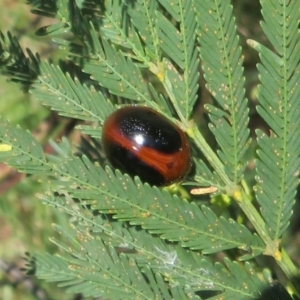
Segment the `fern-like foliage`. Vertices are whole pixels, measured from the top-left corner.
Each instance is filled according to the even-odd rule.
[[[107,117],[114,110],[111,102],[106,100],[104,96],[101,92],[97,92],[92,86],[81,85],[77,79],[72,79],[69,74],[64,74],[59,67],[56,67],[47,63],[42,63],[40,66],[40,74],[39,76],[32,86],[31,91],[36,98],[46,105],[57,111],[61,115],[74,118],[92,122],[96,124],[102,124]],[[81,128],[83,133],[86,133],[94,137],[99,138],[101,137],[101,129],[99,126],[91,125],[87,125]]]
[[[60,282],[60,286],[68,287],[69,292],[75,293],[80,292],[87,296],[91,295],[95,297],[109,295],[111,299],[120,299],[120,290],[124,299],[153,299],[154,295],[160,299],[172,299],[173,293],[178,296],[193,293],[196,300],[195,292],[199,290],[206,290],[221,293],[224,299],[231,299],[243,295],[251,299],[258,293],[257,285],[267,286],[261,282],[250,267],[248,271],[244,271],[236,264],[227,261],[231,275],[220,265],[215,266],[201,256],[199,252],[191,252],[180,247],[167,246],[159,237],[153,238],[144,231],[137,231],[132,227],[125,229],[120,222],[112,222],[103,217],[94,215],[90,209],[86,210],[86,204],[90,205],[89,201],[81,202],[76,206],[70,203],[69,197],[95,198],[99,192],[102,192],[101,202],[107,207],[104,212],[135,223],[155,228],[155,233],[161,233],[158,226],[160,217],[165,225],[164,230],[168,235],[171,228],[166,222],[174,212],[168,209],[161,213],[159,218],[160,207],[153,214],[152,223],[146,222],[147,218],[151,218],[147,210],[148,202],[139,208],[139,204],[135,202],[129,203],[149,191],[149,186],[141,186],[137,189],[131,179],[118,173],[119,180],[126,181],[126,186],[132,190],[129,196],[131,201],[124,198],[125,186],[115,185],[116,176],[109,170],[105,182],[97,169],[89,162],[83,158],[85,165],[69,158],[64,164],[56,157],[46,159],[41,152],[41,147],[35,143],[32,137],[21,134],[21,129],[10,130],[14,134],[11,140],[5,137],[6,129],[1,134],[1,141],[12,146],[12,152],[2,153],[1,159],[22,170],[23,161],[27,161],[27,170],[37,174],[51,170],[60,181],[53,180],[49,182],[49,188],[57,189],[62,193],[69,193],[63,197],[56,197],[42,196],[43,201],[60,209],[73,217],[74,229],[68,232],[56,226],[57,231],[63,234],[64,242],[53,241],[60,247],[71,254],[70,256],[54,257],[47,255],[37,255],[34,264],[37,276],[46,280]],[[176,202],[183,218],[187,215],[187,220],[192,218],[192,214],[197,214],[197,222],[206,217],[209,222],[207,229],[211,238],[213,233],[228,238],[228,233],[224,235],[226,230],[214,232],[212,224],[217,225],[216,216],[208,209],[203,207],[202,212],[193,205],[193,211],[188,212],[188,204],[176,198],[168,199],[167,194],[156,191],[157,197],[161,204]],[[232,233],[236,234],[237,228],[243,238],[250,237],[246,230],[232,221]],[[133,252],[130,256],[118,253],[114,247]],[[226,220],[220,219],[222,228],[230,227]],[[160,272],[171,285],[171,289],[167,288],[166,283],[162,279]],[[245,288],[245,283],[251,279],[253,286]],[[25,146],[27,154],[17,151]],[[10,125],[5,122],[1,128],[6,128]],[[37,157],[38,164],[33,158],[32,153]],[[255,245],[254,241],[249,240],[250,245]],[[101,187],[96,189],[92,190],[97,184]],[[191,222],[184,227],[193,226]],[[216,252],[221,248],[208,251]],[[212,246],[217,247],[212,239]],[[88,186],[90,191],[83,189]],[[226,274],[226,282],[223,281]],[[242,278],[241,272],[245,274]],[[101,239],[106,243],[102,244]],[[147,187],[147,191],[142,190]]]
[[[191,1],[173,1],[172,5],[167,1],[159,1],[164,8],[172,17],[172,21],[168,20],[160,10],[158,1],[148,1],[140,0],[135,2],[128,1],[124,6],[120,5],[118,1],[112,1],[107,10],[104,25],[101,29],[107,38],[133,51],[130,56],[140,61],[154,73],[163,84],[168,95],[177,113],[182,121],[186,120],[190,116],[192,108],[197,98],[198,82],[199,75],[198,70],[199,62],[197,49],[195,46],[195,34],[196,24],[195,15]],[[175,65],[165,58],[162,62],[162,57],[166,55],[175,63]],[[140,39],[145,45],[143,49]],[[134,99],[139,101],[140,97]]]
[[[195,181],[201,183],[201,186],[208,187],[210,186],[217,187],[221,192],[224,187],[224,185],[221,179],[216,172],[211,171],[205,163],[201,160],[198,161],[194,161],[194,162],[196,166]]]
[[[129,249],[122,247],[118,248],[108,247],[98,239],[96,239],[91,235],[86,235],[86,231],[66,232],[60,228],[56,229],[67,238],[69,242],[56,244],[69,253],[69,256],[36,255],[35,259],[29,263],[29,270],[35,269],[39,277],[49,281],[62,282],[61,286],[67,287],[69,292],[75,293],[80,291],[86,296],[91,295],[95,297],[109,295],[110,299],[202,299],[195,295],[199,289],[216,296],[209,299],[234,299],[260,299],[261,293],[257,288],[265,289],[269,287],[266,281],[270,279],[270,274],[266,273],[263,280],[259,279],[248,262],[244,268],[226,258],[226,268],[220,264],[214,265],[204,258],[192,252],[186,251],[181,248],[174,248],[170,251],[167,246],[161,243],[158,239],[152,238],[146,241],[142,233],[136,234],[132,228],[130,231],[122,230],[127,236],[136,235],[135,247],[140,251],[125,255],[124,251]],[[278,300],[275,293],[269,292],[268,296]],[[141,248],[137,247],[141,242],[145,246]],[[290,298],[285,295],[281,300]],[[81,244],[77,244],[76,240],[81,240]],[[226,278],[220,282],[219,278]],[[169,283],[166,285],[166,278]]]
[[[35,161],[33,153],[41,153],[41,149],[32,138],[27,137],[25,141],[19,128],[12,130],[9,138],[6,134],[9,123],[3,122],[0,131],[0,139],[3,144],[10,145],[13,150],[1,154],[2,160],[23,171],[23,161],[25,161],[28,169],[32,174],[38,164],[38,174],[50,170],[55,173],[59,180],[53,180],[48,183],[51,189],[60,193],[67,192],[72,197],[80,200],[82,204],[102,213],[112,214],[114,218],[123,221],[128,221],[133,225],[140,225],[152,234],[158,235],[165,240],[180,242],[181,246],[196,250],[201,250],[205,253],[214,253],[226,249],[239,248],[246,251],[244,259],[261,254],[264,250],[262,241],[243,226],[238,224],[232,220],[227,221],[223,217],[219,218],[208,208],[204,206],[200,208],[196,205],[180,199],[165,191],[161,191],[146,184],[144,186],[138,179],[135,183],[131,178],[118,172],[114,173],[107,167],[105,171],[99,166],[93,165],[86,157],[61,159],[51,156],[44,158],[40,155]],[[25,146],[26,152],[21,150]],[[144,195],[152,195],[147,197]]]
[[[174,121],[187,132],[205,156],[207,164],[196,157],[190,184],[218,188],[218,193],[225,192],[249,206],[241,206],[258,234],[231,218],[237,216],[229,211],[219,213],[219,208],[181,199],[168,190],[151,186],[98,162],[94,163],[87,155],[73,156],[69,143],[65,140],[58,144],[51,142],[56,155],[46,155],[31,134],[0,119],[0,160],[23,172],[47,181],[49,190],[39,196],[43,202],[70,216],[70,227],[53,225],[62,239],[51,239],[61,250],[61,255],[38,254],[29,261],[29,271],[46,280],[60,282],[70,293],[81,293],[86,296],[114,299],[269,299],[291,299],[285,293],[273,292],[271,275],[267,272],[257,272],[251,264],[233,260],[247,260],[264,253],[277,254],[278,261],[283,258],[276,242],[274,250],[267,242],[279,239],[288,226],[296,191],[300,151],[297,135],[300,127],[300,110],[297,100],[300,96],[299,79],[300,46],[298,29],[300,0],[288,1],[262,0],[265,22],[261,25],[274,48],[274,52],[258,44],[252,43],[259,52],[262,63],[258,66],[261,82],[258,111],[271,128],[270,137],[257,130],[259,144],[255,193],[266,225],[246,194],[238,184],[242,181],[246,166],[245,155],[249,145],[248,110],[245,94],[241,52],[229,0],[170,0],[52,1],[29,0],[35,13],[57,19],[58,23],[41,28],[37,34],[54,36],[54,41],[69,54],[68,58],[77,65],[78,74],[65,72],[62,66],[40,61],[28,51],[26,56],[14,38],[1,36],[0,51],[1,69],[14,80],[23,82],[37,100],[64,116],[78,119],[84,122],[77,127],[84,133],[97,139],[101,138],[101,125],[118,104],[133,103],[150,106]],[[213,103],[206,106],[211,123],[210,127],[219,146],[218,158],[190,119],[198,94],[200,57],[207,88],[214,98]],[[217,259],[219,251],[231,257],[214,264],[210,255]],[[95,151],[87,137],[82,145]],[[291,271],[290,265],[285,265],[284,271]],[[101,158],[101,149],[96,156]]]
[[[249,145],[248,113],[247,102],[245,98],[244,82],[241,52],[241,48],[238,44],[238,38],[236,34],[236,30],[229,0],[221,1],[214,1],[206,0],[202,1],[194,1],[198,14],[198,21],[199,27],[198,31],[200,46],[200,52],[203,64],[204,76],[207,82],[206,86],[218,104],[219,106],[206,105],[211,121],[210,127],[216,138],[221,149],[218,153],[226,168],[226,172],[232,181],[237,183],[242,179],[246,165],[244,159],[244,155]]]
[[[163,242],[160,238],[148,235],[145,231],[138,228],[124,225],[119,222],[114,222],[104,215],[96,215],[79,203],[72,202],[70,198],[64,201],[63,197],[56,197],[45,195],[40,198],[45,204],[53,206],[68,214],[72,217],[72,227],[68,229],[54,225],[54,229],[64,238],[51,240],[65,252],[65,256],[53,256],[46,254],[38,254],[28,263],[28,271],[31,273],[35,272],[39,277],[49,281],[62,282],[62,286],[67,287],[69,292],[81,292],[85,295],[109,295],[110,299],[128,299],[148,299],[155,296],[159,299],[187,299],[201,299],[196,296],[200,290],[209,293],[209,299],[267,299],[291,299],[279,285],[279,290],[275,290],[267,283],[272,281],[270,273],[265,271],[262,278],[256,275],[252,266],[247,262],[244,266],[225,258],[225,266],[221,264],[212,264],[209,259],[198,252],[186,250],[177,245]]]
[[[97,32],[91,28],[91,33],[93,41],[93,57],[86,62],[84,67],[84,71],[90,74],[94,80],[97,80],[101,85],[105,87],[113,94],[129,99],[142,102],[151,103],[151,97],[147,85],[143,79],[140,69],[132,62],[130,58],[126,58],[112,46],[103,38],[101,43],[98,39]]]
[[[172,60],[181,71],[179,73],[172,64],[166,60],[164,61],[166,70],[164,82],[170,98],[181,120],[188,119],[191,113],[191,110],[197,98],[199,71],[199,61],[197,48],[195,46],[196,38],[195,34],[197,25],[192,0],[183,1],[179,0],[170,2],[170,1],[161,0],[159,1],[177,23],[179,25],[174,27],[174,23],[159,12],[157,12],[159,29],[158,35],[160,38],[160,44],[162,49]]]
[[[38,15],[39,15],[51,18],[55,18],[56,14],[57,13],[59,4],[58,1],[54,0],[44,1],[43,2],[36,0],[27,0],[27,3],[31,5],[32,9],[32,12]]]
[[[29,261],[28,268],[29,273],[35,272],[39,278],[49,281],[60,282],[60,286],[67,287],[68,291],[74,293],[81,292],[86,296],[108,296],[112,299],[175,299],[198,299],[197,292],[202,291],[209,292],[211,296],[209,299],[259,299],[263,291],[269,287],[270,274],[265,272],[263,280],[258,277],[248,262],[244,266],[225,258],[225,267],[221,264],[213,264],[198,252],[186,250],[178,246],[167,245],[160,238],[149,236],[143,231],[133,227],[126,228],[118,222],[112,222],[100,216],[95,216],[80,207],[74,208],[74,203],[71,208],[51,197],[42,197],[43,202],[57,207],[73,216],[73,229],[66,230],[58,226],[53,227],[63,236],[63,242],[52,239],[68,255],[60,256],[53,256],[46,254],[37,254],[33,260]],[[267,292],[270,298],[273,292]],[[286,296],[279,299],[291,299]]]
[[[172,291],[168,289],[161,275],[153,273],[150,268],[139,268],[135,260],[127,255],[118,253],[114,247],[108,247],[98,239],[95,239],[91,236],[86,236],[85,232],[81,232],[76,238],[82,239],[84,243],[80,244],[69,243],[72,250],[69,257],[55,257],[48,255],[37,255],[34,263],[37,267],[37,276],[46,280],[60,282],[60,286],[68,288],[68,292],[75,293],[82,293],[86,296],[99,297],[109,297],[111,299],[174,299],[172,295]],[[175,287],[174,292],[183,295],[185,294],[184,290]],[[68,244],[60,245],[61,248],[67,249]],[[186,294],[183,299],[188,299]],[[93,263],[87,265],[88,261]],[[148,281],[153,283],[149,285]]]
[[[77,7],[74,1],[52,0],[48,1],[28,0],[27,1],[33,8],[33,13],[43,16],[47,17],[54,18],[60,21],[54,24],[48,25],[40,28],[37,32],[38,35],[48,35],[63,34],[71,32],[71,23],[72,17],[71,19],[72,13]]]
[[[131,6],[128,1],[126,13],[132,24],[136,30],[135,35],[139,37],[146,45],[139,50],[137,49],[133,50],[136,54],[140,53],[144,53],[144,55],[137,57],[145,62],[143,63],[151,63],[149,62],[158,63],[161,59],[161,55],[159,35],[158,34],[159,28],[157,20],[157,16],[158,2],[153,0],[148,1],[142,0],[133,2]],[[134,35],[128,33],[127,37],[130,38]],[[136,48],[137,43],[134,43],[134,48]],[[146,59],[142,58],[146,55]],[[131,28],[130,26],[127,27]]]
[[[27,49],[27,57],[15,37],[13,37],[9,32],[6,37],[1,31],[0,34],[0,63],[1,73],[5,75],[9,76],[10,80],[20,83],[26,92],[30,86],[39,74],[39,57],[35,57],[29,49]]]
[[[45,159],[45,155],[41,146],[32,136],[30,132],[26,131],[25,133],[20,127],[13,128],[9,122],[5,122],[1,120],[1,140],[5,145],[9,146],[9,151],[0,152],[0,157],[1,161],[5,161],[9,165],[16,168],[21,172],[24,172],[28,174],[41,174],[50,175],[52,170],[50,166],[44,166]],[[14,136],[14,139],[6,138],[10,136]],[[7,139],[7,143],[3,141]]]
[[[102,19],[101,30],[107,39],[127,49],[132,50],[132,53],[126,53],[136,60],[141,62],[146,65],[150,65],[152,60],[158,62],[160,59],[159,43],[158,41],[157,26],[155,22],[156,18],[157,1],[124,1],[123,5],[118,1],[110,1],[107,5],[105,12],[105,17]],[[146,44],[142,46],[142,40]]]
[[[279,239],[289,224],[297,188],[300,164],[300,150],[299,132],[300,108],[299,104],[300,94],[299,80],[300,66],[299,17],[299,9],[300,1],[262,1],[262,12],[265,20],[261,24],[266,35],[277,53],[276,53],[255,42],[254,46],[258,51],[262,62],[257,66],[260,72],[259,103],[257,110],[270,127],[271,131],[269,135],[257,129],[257,140],[260,148],[257,152],[258,158],[256,162],[257,172],[255,192],[261,208],[261,212],[266,222],[271,237],[275,240]]]

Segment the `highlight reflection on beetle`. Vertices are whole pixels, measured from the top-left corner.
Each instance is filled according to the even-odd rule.
[[[186,137],[182,130],[172,122],[154,110],[143,106],[127,106],[113,112],[107,119],[103,125],[102,138],[103,147],[107,158],[112,166],[132,176],[140,176],[141,180],[150,184],[159,186],[164,185],[168,185],[183,180],[189,171],[191,166],[190,148]]]

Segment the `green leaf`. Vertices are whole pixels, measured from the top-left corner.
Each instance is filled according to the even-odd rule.
[[[40,66],[40,75],[32,86],[31,91],[34,96],[45,105],[50,106],[52,109],[57,111],[61,115],[69,117],[103,124],[108,115],[113,112],[114,108],[111,102],[105,99],[102,93],[95,91],[94,86],[88,87],[80,83],[76,78],[73,80],[69,74],[64,74],[59,67],[57,67],[48,63],[42,63]],[[86,132],[88,129],[86,126],[85,128]],[[97,129],[101,132],[99,128]]]
[[[229,0],[221,1],[215,1],[206,0],[202,1],[195,1],[195,5],[198,13],[197,18],[199,27],[198,32],[200,47],[200,53],[203,64],[204,76],[207,83],[206,86],[218,104],[206,106],[211,121],[210,128],[214,135],[221,149],[218,153],[226,169],[229,178],[234,182],[239,183],[243,177],[246,166],[244,155],[250,144],[248,124],[249,119],[248,114],[249,111],[245,97],[244,82],[241,52],[241,48],[238,44],[238,38],[232,14],[232,8]]]
[[[195,249],[200,249],[205,253],[214,253],[226,249],[238,248],[244,250],[247,256],[255,256],[265,251],[261,240],[256,235],[252,235],[249,230],[233,221],[218,217],[208,208],[204,206],[200,208],[193,203],[181,200],[165,191],[161,191],[156,188],[151,188],[148,184],[142,185],[139,180],[135,182],[126,175],[122,175],[119,171],[115,174],[107,167],[105,172],[101,167],[94,166],[87,158],[83,157],[82,159],[76,158],[72,160],[60,161],[54,160],[55,165],[54,169],[62,179],[57,187],[58,181],[49,182],[49,187],[58,191],[67,191],[72,198],[80,199],[82,205],[105,214],[112,214],[114,219],[126,221],[133,225],[140,225],[151,233],[170,241],[178,241],[184,247]]]
[[[91,265],[87,264],[88,260],[88,254],[85,260],[51,256],[46,254],[42,255],[36,255],[35,263],[36,267],[36,276],[47,281],[61,282],[58,286],[66,287],[68,292],[74,294],[81,293],[86,297],[90,296],[95,297],[108,297],[112,299],[153,299],[154,295],[146,279],[138,268],[133,260],[126,258],[123,254],[119,255],[111,247],[108,252],[105,246],[98,241],[96,245],[89,245],[89,247],[98,247],[91,250],[93,254],[99,253],[97,256],[92,258],[95,264]],[[96,257],[100,259],[96,262]]]
[[[135,1],[134,5],[128,5],[127,9],[126,11],[132,23],[138,32],[141,39],[145,44],[144,48],[145,53],[148,53],[147,58],[152,60],[156,62],[160,61],[161,56],[159,36],[158,32],[159,30],[157,17],[158,3],[156,0],[139,0]]]
[[[34,80],[35,80],[39,73],[39,65],[40,61],[38,56],[34,56],[28,48],[26,55],[21,47],[16,38],[12,36],[10,32],[7,33],[7,37],[0,31],[0,66],[1,74],[8,76],[11,81],[20,83],[26,92]]]
[[[34,8],[32,12],[39,15],[52,18],[55,18],[61,22],[42,27],[37,31],[37,35],[46,35],[63,34],[71,32],[72,12],[74,12],[77,8],[75,1],[68,2],[63,0],[52,0],[44,2],[39,1],[35,0],[27,0]]]
[[[39,15],[51,18],[55,18],[55,17],[57,10],[57,0],[40,1],[38,0],[27,0],[27,3],[31,5],[33,8],[32,12]]]
[[[199,160],[200,161],[194,161],[196,168],[195,181],[199,183],[202,186],[211,186],[216,187],[220,190],[218,191],[223,191],[225,188],[220,178],[216,173],[211,171],[203,161]]]
[[[24,138],[22,129],[11,129],[8,123],[4,123],[0,132],[0,141],[5,144],[13,146],[14,156],[9,152],[1,152],[0,156],[7,163],[23,172],[34,174],[48,173],[51,169],[56,179],[48,180],[48,187],[60,193],[65,191],[72,197],[80,200],[82,205],[87,205],[92,209],[107,214],[112,214],[114,218],[123,221],[128,221],[133,225],[140,225],[150,232],[170,241],[178,241],[184,247],[195,249],[200,249],[205,253],[214,253],[226,249],[239,248],[249,252],[249,243],[251,246],[251,255],[255,256],[263,252],[264,248],[260,239],[244,227],[231,220],[227,221],[223,217],[219,218],[208,208],[204,206],[200,208],[196,205],[180,199],[166,191],[161,191],[155,187],[151,188],[148,184],[142,184],[138,179],[135,183],[128,175],[122,175],[118,170],[114,174],[108,166],[104,171],[100,166],[96,166],[85,157],[80,158],[48,156],[47,162],[41,149],[29,134]],[[8,129],[12,133],[8,136]]]
[[[153,0],[148,1],[140,0],[133,3],[121,3],[118,1],[112,1],[108,3],[101,29],[105,35],[107,39],[111,40],[114,43],[130,49],[133,51],[132,57],[143,63],[149,67],[152,59],[156,63],[160,60],[159,41],[157,31],[156,18],[157,1]],[[144,44],[142,46],[142,40]]]
[[[28,269],[34,271],[37,277],[49,281],[60,282],[60,286],[67,287],[68,292],[73,293],[82,292],[85,296],[102,297],[109,297],[115,299],[187,299],[187,291],[192,299],[197,299],[196,292],[207,291],[213,292],[223,299],[257,299],[268,286],[265,278],[259,278],[249,263],[242,265],[225,258],[225,265],[218,263],[214,265],[209,260],[198,253],[183,249],[177,246],[171,247],[157,238],[149,236],[143,231],[137,231],[133,228],[127,230],[123,228],[123,239],[129,243],[114,248],[107,239],[102,240],[93,233],[88,233],[84,227],[77,227],[67,231],[55,225],[56,230],[65,237],[66,244],[53,240],[61,249],[63,254],[58,256],[36,254],[30,262]],[[121,231],[117,230],[118,223],[110,223],[114,228],[115,236],[120,235]],[[91,220],[97,227],[99,217]],[[178,294],[182,295],[182,298],[173,298]],[[134,249],[130,245],[135,245]]]
[[[114,46],[110,45],[108,41],[103,37],[99,42],[96,30],[91,29],[91,33],[94,44],[89,46],[94,50],[91,59],[87,60],[84,66],[84,71],[90,74],[93,79],[99,82],[100,85],[107,88],[111,93],[125,98],[139,102],[145,102],[151,106],[151,97],[146,83],[138,67],[132,62],[130,58],[126,59],[122,53],[116,50]]]
[[[161,12],[157,12],[157,20],[159,28],[158,35],[160,39],[160,45],[166,57],[164,60],[165,71],[164,86],[181,121],[187,120],[190,116],[193,107],[197,99],[198,95],[199,65],[198,51],[196,47],[196,29],[197,25],[192,1],[173,1],[171,6],[170,1],[160,0],[160,2],[164,7],[174,18],[177,22],[172,22],[172,19],[168,18]],[[175,64],[168,60],[169,57]]]
[[[118,247],[112,247],[111,240],[104,238],[105,243],[98,238],[99,234],[94,229],[91,233],[87,234],[87,227],[77,225],[67,230],[55,225],[54,227],[64,238],[65,242],[63,243],[53,239],[53,242],[63,250],[64,256],[55,256],[36,254],[27,267],[31,274],[34,270],[35,275],[40,278],[49,281],[60,282],[59,286],[66,287],[68,292],[73,293],[82,293],[86,296],[91,296],[95,297],[100,296],[112,299],[174,299],[175,295],[181,294],[182,299],[200,299],[195,295],[188,298],[186,293],[195,294],[191,288],[183,288],[177,284],[171,284],[171,286],[165,281],[160,272],[152,270],[149,266],[149,261],[160,270],[162,263],[170,270],[172,261],[166,261],[168,253],[159,249],[161,247],[167,251],[168,246],[162,244],[160,239],[154,238],[147,238],[144,231],[130,232],[125,229],[120,223],[103,222],[99,216],[87,221],[95,226],[92,227],[102,227],[106,232],[110,229],[113,229],[114,234],[109,236],[112,239],[119,235],[120,239],[123,240],[123,244]],[[135,240],[131,239],[132,234],[136,236]],[[131,244],[135,244],[135,249],[131,248]],[[72,210],[73,215],[79,212]],[[87,213],[82,216],[87,219]]]
[[[225,249],[229,249],[237,247],[246,251],[251,247],[250,253],[255,256],[263,252],[264,247],[261,241],[257,236],[253,235],[243,226],[239,225],[232,220],[228,221],[222,218],[218,219],[216,215],[208,208],[204,206],[200,209],[197,205],[179,199],[171,195],[165,191],[161,191],[155,188],[151,188],[147,185],[142,185],[139,181],[135,183],[127,176],[124,176],[117,171],[115,175],[108,167],[105,172],[99,167],[93,166],[84,156],[82,160],[78,159],[70,160],[66,162],[61,162],[57,167],[58,172],[65,178],[60,184],[59,189],[66,190],[72,197],[81,199],[83,205],[88,205],[94,210],[107,214],[113,214],[114,218],[124,221],[128,221],[133,225],[140,225],[153,234],[159,234],[161,238],[173,241],[179,241],[183,247],[187,247],[193,249],[200,249],[205,253],[214,253]],[[76,182],[80,185],[80,189],[73,189]],[[176,205],[169,206],[168,203],[174,203],[175,201]],[[71,186],[69,180],[73,181]],[[116,184],[121,181],[123,184]],[[55,188],[55,182],[53,188]]]
[[[279,240],[289,224],[295,199],[296,190],[299,183],[298,172],[300,165],[300,142],[298,137],[300,124],[300,109],[299,105],[300,87],[299,81],[300,65],[300,38],[298,26],[300,1],[281,2],[275,1],[262,1],[262,11],[264,18],[262,27],[277,53],[276,54],[262,45],[252,41],[248,42],[259,52],[262,63],[258,65],[261,83],[258,96],[259,104],[257,110],[272,130],[269,136],[257,129],[257,141],[260,148],[257,152],[256,168],[257,174],[256,178],[257,184],[254,189],[271,237],[275,240]]]
[[[29,131],[24,131],[19,127],[13,128],[9,122],[4,121],[0,119],[0,142],[10,147],[11,151],[4,151],[0,152],[0,161],[5,163],[15,168],[20,172],[31,174],[40,174],[49,175],[52,171],[50,166],[46,164],[46,159],[41,146],[38,142],[34,139]]]

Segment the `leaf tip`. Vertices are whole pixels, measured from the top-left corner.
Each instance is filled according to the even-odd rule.
[[[7,144],[0,144],[0,152],[8,152],[12,150],[12,146]]]

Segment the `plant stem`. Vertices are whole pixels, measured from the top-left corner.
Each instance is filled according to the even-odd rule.
[[[265,222],[260,214],[254,206],[248,194],[244,190],[241,186],[237,186],[234,182],[231,181],[227,175],[223,164],[215,153],[207,143],[197,127],[194,125],[187,129],[187,134],[193,139],[195,143],[202,152],[210,164],[218,174],[223,181],[226,187],[226,189],[239,205],[254,227],[257,233],[262,239],[266,246],[264,254],[266,255],[273,256],[285,274],[289,279],[293,285],[297,294],[300,290],[300,284],[297,279],[299,275],[299,272],[284,249],[279,251],[280,242],[271,238],[267,230]]]
[[[277,251],[278,247],[278,243],[272,240],[269,235],[265,227],[265,223],[261,216],[253,205],[249,197],[243,190],[230,180],[224,170],[224,166],[220,160],[215,153],[207,143],[197,127],[193,126],[187,131],[188,135],[194,139],[194,141],[199,148],[207,159],[208,161],[221,178],[225,184],[227,189],[230,193],[233,198],[237,201],[243,211],[251,222],[262,239],[267,246],[265,254],[272,255]]]
[[[223,181],[226,187],[232,187],[236,185],[229,179],[229,178],[226,173],[224,169],[225,169],[223,164],[215,153],[208,144],[201,133],[200,132],[198,128],[194,123],[192,127],[191,127],[187,130],[187,134],[193,139],[195,143],[202,152],[210,164],[218,174]]]
[[[300,290],[299,273],[298,269],[297,269],[287,253],[286,253],[285,249],[281,249],[281,254],[279,258],[275,258],[278,264],[281,268],[290,281],[293,285],[294,291],[292,292],[297,293],[297,296],[300,297],[299,292]]]
[[[224,170],[224,166],[220,160],[215,153],[208,144],[196,126],[194,126],[186,132],[194,139],[194,141],[199,148],[207,159],[208,161],[221,178],[225,184],[228,191],[231,191],[231,195],[238,203],[244,212],[255,228],[257,232],[261,237],[267,246],[267,251],[269,255],[274,252],[278,249],[278,245],[271,239],[265,227],[265,223],[261,216],[253,205],[249,197],[243,190],[230,180]],[[268,249],[269,246],[272,249]]]
[[[234,198],[241,208],[254,227],[256,231],[266,245],[265,255],[275,256],[278,250],[279,242],[277,241],[272,240],[267,231],[265,222],[251,201],[251,200],[244,190],[240,190],[239,192],[235,193]]]

